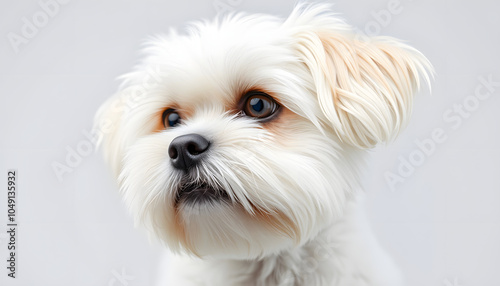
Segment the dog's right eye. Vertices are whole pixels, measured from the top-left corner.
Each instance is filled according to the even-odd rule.
[[[162,120],[165,127],[165,128],[174,127],[180,124],[181,122],[181,118],[178,112],[174,109],[171,109],[171,108],[164,111],[162,116]]]
[[[263,92],[257,91],[250,91],[245,97],[242,109],[245,115],[255,118],[260,119],[265,119],[270,117],[279,110],[279,106],[273,98],[267,94]]]

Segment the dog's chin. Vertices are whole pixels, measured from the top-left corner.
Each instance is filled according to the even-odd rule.
[[[290,230],[293,226],[288,225],[291,221],[272,217],[261,213],[249,214],[240,203],[231,199],[230,195],[224,190],[207,183],[188,183],[183,185],[177,191],[175,203],[177,216],[181,231],[180,240],[186,252],[202,257],[241,259],[253,259],[264,255],[276,253],[285,247],[290,247],[295,241]]]
[[[279,252],[284,249],[290,247],[295,243],[294,239],[279,231],[262,218],[257,218],[248,214],[241,205],[223,199],[207,200],[200,201],[184,201],[179,205],[178,214],[182,227],[182,235],[181,242],[185,253],[205,258],[230,259],[254,259]]]

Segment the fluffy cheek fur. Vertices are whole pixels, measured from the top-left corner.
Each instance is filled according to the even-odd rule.
[[[287,125],[278,126],[280,119],[273,126],[283,132],[270,132],[271,126],[260,126],[252,120],[227,115],[215,110],[200,110],[198,115],[171,132],[160,132],[144,137],[131,147],[125,159],[120,179],[124,198],[139,222],[146,225],[151,231],[161,238],[175,251],[183,250],[199,256],[236,257],[254,258],[278,252],[283,249],[307,241],[340,213],[351,188],[350,183],[355,181],[354,173],[345,172],[352,167],[345,164],[353,158],[346,158],[335,140],[321,134],[314,125],[288,111],[281,114]],[[176,190],[183,175],[170,165],[167,149],[170,143],[177,135],[197,132],[209,139],[212,145],[207,157],[191,175],[191,181],[204,180],[227,191],[230,200],[210,203],[194,204],[176,204]]]

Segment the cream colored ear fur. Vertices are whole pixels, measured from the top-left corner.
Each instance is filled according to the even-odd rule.
[[[411,114],[414,93],[419,89],[422,79],[429,83],[429,75],[433,72],[432,66],[422,53],[396,39],[388,37],[362,37],[354,33],[352,29],[332,14],[325,14],[323,7],[313,6],[304,10],[298,9],[284,23],[295,27],[296,49],[300,58],[312,74],[320,107],[342,141],[361,148],[370,148],[381,142],[392,140],[406,124]]]

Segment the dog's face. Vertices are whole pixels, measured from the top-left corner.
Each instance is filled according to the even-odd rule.
[[[131,73],[126,75],[121,91],[107,102],[98,113],[98,124],[109,127],[103,138],[103,146],[106,157],[116,174],[125,200],[136,218],[175,251],[184,251],[200,256],[252,258],[278,252],[285,248],[306,242],[342,214],[343,207],[356,188],[356,158],[359,151],[392,138],[404,125],[410,113],[413,92],[418,89],[420,76],[427,77],[428,62],[419,52],[390,38],[359,39],[350,33],[350,28],[329,14],[325,6],[301,6],[285,21],[265,15],[237,16],[193,26],[188,35],[171,35],[153,39],[146,50],[148,57]]]

